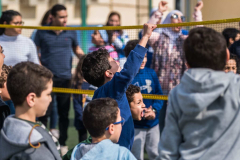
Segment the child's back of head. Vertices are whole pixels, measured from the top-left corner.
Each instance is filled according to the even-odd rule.
[[[190,68],[207,68],[215,70],[219,70],[223,71],[224,68],[226,63],[227,57],[226,47],[226,42],[222,35],[213,29],[205,27],[199,27],[191,30],[188,37],[187,38],[184,43],[184,47],[185,55],[187,62]]]
[[[101,99],[96,99],[89,102],[84,110],[83,115],[83,122],[90,135],[91,135],[93,139],[100,139],[104,137],[106,139],[110,139],[114,142],[117,143],[120,136],[121,130],[121,124],[116,125],[112,125],[116,122],[122,120],[120,116],[120,110],[118,109],[118,105],[116,101],[116,100],[109,98],[99,98]],[[115,130],[115,134],[112,134],[111,130]]]

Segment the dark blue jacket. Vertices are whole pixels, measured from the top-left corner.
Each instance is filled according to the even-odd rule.
[[[132,84],[140,87],[141,91],[141,93],[146,94],[157,94],[161,95],[163,94],[162,91],[158,78],[154,70],[146,67],[143,69],[139,70],[139,72],[134,79],[132,83]],[[148,120],[144,119],[140,121],[134,121],[134,124],[135,128],[151,128],[155,126],[159,123],[159,113],[162,107],[163,103],[163,101],[161,100],[144,99],[144,101],[143,101],[147,108],[149,108],[151,105],[156,111],[156,118],[153,120]]]
[[[109,97],[114,99],[117,101],[119,108],[121,112],[121,115],[125,120],[126,121],[122,129],[121,135],[118,144],[125,147],[129,149],[131,149],[133,143],[134,137],[134,126],[132,117],[130,109],[126,95],[126,91],[128,87],[132,82],[137,73],[144,58],[145,54],[147,51],[147,49],[139,45],[137,45],[131,52],[127,59],[126,63],[125,63],[124,67],[120,73],[115,73],[115,74],[111,81],[107,82],[107,83],[100,87],[95,91],[93,99],[100,98]]]
[[[74,126],[75,126],[77,130],[84,129],[85,129],[84,125],[83,124],[82,117],[83,119],[83,108],[82,103],[83,105],[82,100],[82,94],[73,94],[73,103],[75,115],[74,122]],[[89,88],[89,84],[87,82],[83,82],[82,87],[82,89],[87,89]],[[76,86],[72,86],[76,89],[78,88]]]

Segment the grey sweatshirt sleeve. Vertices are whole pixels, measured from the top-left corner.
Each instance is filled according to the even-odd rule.
[[[165,127],[163,131],[159,145],[159,155],[158,159],[165,160],[178,160],[179,158],[179,146],[182,141],[182,138],[180,130],[178,124],[178,120],[177,115],[173,107],[174,103],[171,98],[171,94],[170,94],[168,103],[166,116],[165,123]]]

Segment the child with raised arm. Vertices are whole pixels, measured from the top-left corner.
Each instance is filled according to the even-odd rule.
[[[185,160],[189,159],[193,160],[238,160],[240,156],[239,147],[240,149],[240,128],[239,124],[240,118],[240,95],[239,91],[240,85],[240,77],[232,72],[225,73],[224,68],[229,57],[229,53],[227,49],[226,42],[222,35],[213,29],[204,27],[199,27],[191,30],[188,37],[185,41],[183,46],[187,63],[188,69],[184,74],[179,85],[174,88],[170,93],[169,98],[165,123],[165,127],[160,142],[159,155],[158,159],[163,160]]]
[[[40,117],[45,115],[48,107],[52,99],[51,96],[53,82],[52,81],[53,74],[46,68],[32,62],[21,62],[13,67],[10,72],[7,79],[7,89],[14,104],[15,108],[15,115],[8,116],[4,122],[3,127],[1,131],[0,142],[0,160],[30,159],[39,160],[51,160],[49,159],[61,160],[60,153],[60,146],[56,138],[51,135],[51,134],[42,123],[36,121],[36,117]]]
[[[145,54],[148,51],[145,47],[150,36],[152,32],[156,27],[156,25],[146,24],[145,23],[143,31],[143,36],[138,45],[131,52],[125,64],[123,69],[120,68],[119,63],[114,60],[105,49],[99,49],[99,50],[87,55],[87,56],[84,60],[82,68],[83,74],[85,79],[89,83],[95,86],[100,87],[95,91],[93,99],[107,97],[113,98],[118,102],[118,106],[121,112],[121,116],[127,121],[124,126],[118,143],[122,146],[124,146],[129,149],[131,149],[133,143],[134,135],[134,128],[133,121],[129,105],[126,96],[126,90],[133,80],[139,69],[144,58]]]

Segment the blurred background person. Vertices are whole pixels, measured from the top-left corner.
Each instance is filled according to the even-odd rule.
[[[36,47],[31,39],[27,37],[21,35],[23,29],[19,28],[0,28],[0,43],[4,49],[4,53],[6,56],[5,60],[5,64],[13,66],[19,62],[28,61],[35,62],[33,63],[39,64],[39,59],[37,55],[37,51]],[[12,10],[9,10],[2,12],[2,15],[0,19],[0,24],[5,24],[19,26],[23,25],[25,23],[22,21],[22,17],[20,13],[16,11]]]
[[[118,52],[119,62],[122,69],[126,61],[126,58],[123,49],[124,49],[126,45],[129,40],[128,34],[123,30],[107,30],[108,37],[108,41],[111,46],[111,44],[116,48],[117,54]],[[107,23],[106,26],[121,26],[121,17],[119,13],[117,12],[111,12],[108,17]]]

